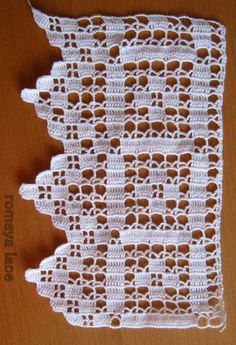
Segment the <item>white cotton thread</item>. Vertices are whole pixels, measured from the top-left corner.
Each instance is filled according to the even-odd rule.
[[[68,242],[58,247],[53,255],[44,259],[36,269],[28,269],[25,273],[26,280],[37,284],[37,293],[48,298],[54,311],[61,312],[71,325],[85,327],[128,327],[185,328],[196,327],[204,329],[208,327],[224,329],[226,322],[221,264],[220,221],[222,197],[223,142],[222,109],[226,57],[225,27],[214,21],[196,18],[140,14],[124,17],[112,17],[100,15],[75,19],[49,16],[33,8],[29,1],[36,23],[46,31],[50,44],[61,49],[63,61],[53,63],[50,75],[39,78],[35,89],[22,89],[22,99],[35,105],[37,115],[47,121],[49,135],[63,142],[65,153],[52,158],[50,169],[39,174],[34,184],[23,184],[19,190],[23,198],[34,200],[37,210],[51,216],[54,226],[65,231]]]

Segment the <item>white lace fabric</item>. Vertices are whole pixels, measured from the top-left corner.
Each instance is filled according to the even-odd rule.
[[[65,152],[52,158],[50,169],[39,174],[34,184],[22,184],[20,191],[23,198],[33,200],[38,211],[50,215],[54,226],[66,232],[67,242],[58,247],[53,255],[43,260],[38,268],[28,269],[25,275],[28,281],[36,283],[38,293],[48,298],[54,311],[63,313],[69,324],[86,327],[156,327],[161,328],[224,327],[226,317],[223,298],[223,282],[221,268],[220,222],[222,195],[222,106],[226,59],[224,25],[209,20],[159,15],[135,15],[124,17],[111,17],[100,15],[75,19],[49,16],[33,8],[34,20],[45,30],[50,43],[61,49],[63,61],[53,63],[50,75],[39,78],[35,89],[23,89],[21,98],[35,105],[37,115],[47,121],[49,134],[63,143]]]

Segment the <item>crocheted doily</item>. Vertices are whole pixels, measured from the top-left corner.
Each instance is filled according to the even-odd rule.
[[[33,199],[37,210],[51,216],[53,224],[66,233],[68,243],[58,247],[53,255],[43,260],[38,268],[27,270],[25,276],[28,281],[36,283],[38,294],[48,297],[54,311],[63,313],[67,321],[75,326],[96,327],[157,327],[162,328],[221,327],[225,325],[221,263],[220,224],[222,193],[222,104],[226,59],[224,26],[214,21],[161,15],[135,15],[124,17],[112,17],[99,15],[74,19],[47,15],[32,8],[36,23],[45,30],[50,43],[61,49],[63,61],[53,63],[50,75],[39,78],[35,89],[24,89],[21,97],[34,105],[38,116],[47,120],[49,135],[63,142],[65,152],[52,158],[50,170],[42,172],[37,176],[35,184],[23,184],[19,190],[24,199]]]

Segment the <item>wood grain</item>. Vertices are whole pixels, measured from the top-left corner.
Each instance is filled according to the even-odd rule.
[[[24,278],[24,270],[30,267],[37,267],[42,259],[52,254],[58,245],[66,242],[64,234],[52,226],[50,218],[37,212],[32,202],[22,200],[18,193],[19,185],[24,182],[32,183],[39,172],[49,168],[51,157],[63,152],[62,144],[49,136],[46,129],[46,122],[37,118],[33,106],[25,103],[20,98],[20,89],[34,87],[38,76],[49,74],[53,61],[61,59],[59,49],[50,47],[43,31],[35,24],[29,7],[26,0],[1,0],[0,15],[0,52],[1,114],[0,119],[1,143],[1,230],[4,226],[5,195],[12,195],[14,215],[13,225],[14,243],[12,250],[17,253],[13,263],[13,282],[4,281],[4,235],[1,235],[1,279],[0,295],[1,299],[0,330],[1,344],[10,345],[86,345],[127,345],[155,344],[228,345],[236,345],[236,316],[235,312],[236,300],[236,214],[235,210],[236,190],[236,65],[236,0],[144,0],[140,1],[130,0],[109,1],[95,0],[78,1],[74,0],[32,0],[33,6],[49,14],[63,16],[79,16],[96,14],[123,15],[138,13],[154,13],[176,15],[185,15],[217,20],[227,27],[227,52],[228,56],[223,109],[224,141],[224,184],[222,222],[221,232],[222,236],[222,252],[225,293],[225,301],[227,313],[227,328],[221,333],[217,330],[166,330],[144,329],[136,330],[128,329],[112,330],[107,328],[97,329],[74,328],[67,323],[62,315],[52,312],[48,300],[37,295],[35,285],[27,283]]]

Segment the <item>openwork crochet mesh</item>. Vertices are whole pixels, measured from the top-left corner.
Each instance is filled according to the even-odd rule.
[[[33,15],[39,26],[45,30],[50,43],[61,49],[63,61],[53,63],[50,75],[39,78],[35,89],[23,89],[21,98],[35,105],[37,115],[47,121],[49,135],[63,142],[65,152],[52,158],[50,170],[42,172],[37,176],[35,184],[23,184],[19,190],[24,199],[33,199],[37,210],[51,216],[53,224],[66,233],[68,243],[58,247],[53,255],[43,260],[38,268],[26,270],[26,279],[37,284],[38,293],[49,298],[54,311],[63,313],[67,321],[75,326],[96,327],[157,327],[162,328],[223,327],[225,323],[222,276],[221,272],[220,221],[222,193],[222,102],[226,60],[225,47],[225,29],[223,25],[208,20],[158,15],[136,15],[125,17],[96,16],[76,19],[48,16],[33,8]]]

